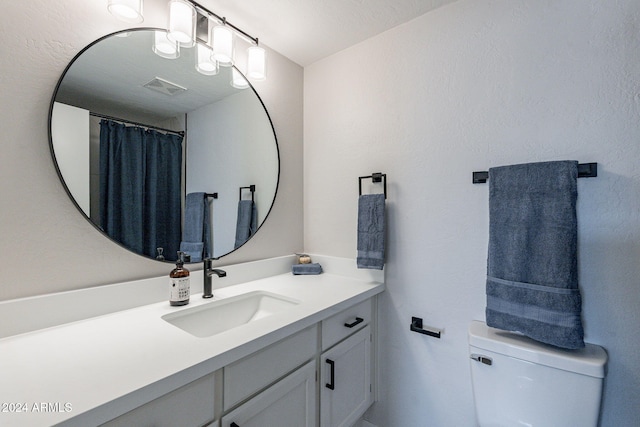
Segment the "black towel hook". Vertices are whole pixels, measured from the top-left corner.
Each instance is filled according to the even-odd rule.
[[[359,195],[362,195],[362,180],[365,179],[372,179],[372,182],[375,183],[383,182],[384,194],[385,200],[387,197],[387,191],[386,174],[379,172],[375,172],[377,173],[373,173],[369,176],[363,176],[359,177]]]

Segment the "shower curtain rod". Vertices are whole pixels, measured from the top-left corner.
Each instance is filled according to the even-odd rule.
[[[137,126],[143,127],[168,133],[176,134],[184,137],[184,131],[176,131],[146,124],[125,119],[115,117],[101,114],[98,113],[90,112],[90,115],[96,117],[120,122],[130,124]]]

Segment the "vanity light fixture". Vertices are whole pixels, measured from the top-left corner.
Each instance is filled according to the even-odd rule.
[[[178,42],[170,40],[167,36],[167,32],[162,30],[155,30],[154,33],[154,40],[152,48],[153,52],[162,57],[168,59],[177,59],[180,55],[180,46]]]
[[[196,21],[197,13],[195,7],[187,1],[183,0],[170,0],[169,5],[169,14],[168,37],[169,39],[179,43],[181,47],[193,47],[195,43]]]
[[[112,15],[125,22],[134,23],[139,23],[143,22],[143,0],[109,0],[107,8]]]
[[[152,48],[155,53],[164,58],[173,59],[180,57],[180,48],[188,48],[196,46],[196,69],[203,74],[212,75],[217,74],[220,66],[230,67],[236,63],[234,43],[235,37],[240,37],[253,45],[247,50],[246,76],[254,80],[266,80],[266,51],[258,45],[258,40],[218,15],[212,12],[193,0],[169,0],[169,23],[167,31],[156,31]],[[143,0],[108,0],[108,10],[120,19],[134,23],[143,22],[142,9]],[[235,69],[232,73],[232,86],[245,89],[250,83]],[[215,20],[216,25],[208,25]]]
[[[247,49],[247,76],[252,79],[257,80],[266,80],[266,52],[263,48],[258,45],[257,38],[256,40],[256,45],[252,46]]]
[[[220,25],[216,25],[212,28],[210,38],[213,49],[213,58],[222,66],[232,66],[234,63],[234,47],[233,34],[230,28],[226,26],[226,20],[224,17],[222,22]]]

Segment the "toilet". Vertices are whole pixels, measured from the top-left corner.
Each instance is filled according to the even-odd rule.
[[[489,327],[483,322],[473,321],[469,327],[469,347],[472,383],[477,423],[479,427],[509,427],[513,426],[554,427],[597,427],[607,358],[607,353],[602,347],[587,343],[584,349],[576,350],[565,350],[543,344],[518,334]]]

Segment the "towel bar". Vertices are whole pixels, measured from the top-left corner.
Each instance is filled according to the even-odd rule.
[[[218,193],[216,192],[212,193],[205,193],[205,197],[216,199],[218,198]]]
[[[583,163],[578,165],[578,178],[597,177],[597,163]],[[473,173],[472,180],[473,184],[486,183],[489,177],[488,171],[478,171]]]
[[[386,174],[380,173],[382,172],[376,172],[378,173],[373,173],[369,176],[363,176],[359,177],[359,195],[362,195],[362,180],[371,178],[373,183],[376,183],[383,182],[384,194],[385,200],[387,197],[387,193]]]
[[[250,186],[240,187],[239,188],[239,200],[242,200],[242,190],[244,189],[248,189],[251,193],[251,197],[252,203],[254,200],[254,195],[256,187],[256,185],[248,185]]]

